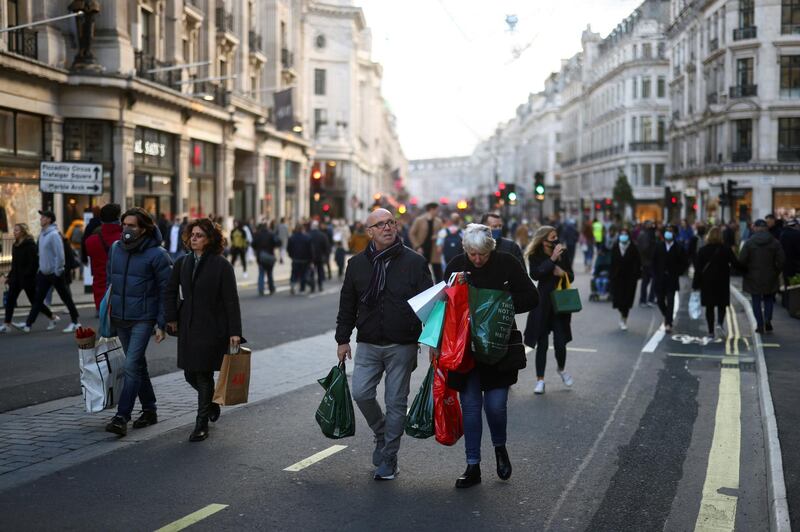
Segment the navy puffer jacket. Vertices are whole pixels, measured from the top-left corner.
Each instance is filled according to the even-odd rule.
[[[171,275],[172,262],[166,250],[160,246],[163,237],[156,226],[153,237],[147,237],[134,249],[128,252],[118,240],[111,248],[107,265],[107,278],[111,288],[111,314],[112,318],[130,321],[154,321],[163,330],[165,326],[165,306],[163,296]]]

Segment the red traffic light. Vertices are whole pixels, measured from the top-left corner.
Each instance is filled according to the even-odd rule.
[[[498,191],[495,191],[494,196],[495,194],[495,197],[499,198],[501,197],[501,193],[500,190],[496,190]]]
[[[676,196],[672,196],[671,198],[671,202],[674,206],[675,205],[678,203],[678,198]]]
[[[612,204],[612,200],[610,198],[606,198],[605,200],[605,204],[608,206],[610,206]]]
[[[329,212],[330,210],[330,205],[326,203],[327,204],[324,204],[322,208],[323,212]]]
[[[595,203],[595,210],[601,210],[601,203],[597,202],[599,203]]]
[[[507,185],[503,182],[500,182],[498,186],[499,190],[505,190],[506,186]]]

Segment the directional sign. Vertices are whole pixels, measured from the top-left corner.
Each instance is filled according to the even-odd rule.
[[[89,163],[47,162],[42,161],[40,165],[40,188],[41,192],[53,193],[99,195],[103,194],[103,174],[102,165]]]

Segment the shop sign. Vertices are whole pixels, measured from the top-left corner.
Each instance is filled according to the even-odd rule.
[[[49,162],[41,161],[40,166],[40,191],[47,193],[56,193],[98,195],[103,194],[103,173],[102,164],[62,162]]]
[[[144,141],[141,139],[136,139],[134,143],[134,152],[135,154],[159,157],[165,157],[166,153],[166,144],[152,141]]]

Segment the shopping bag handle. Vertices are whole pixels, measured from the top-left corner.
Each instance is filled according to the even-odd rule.
[[[570,288],[571,286],[568,275],[566,272],[565,274],[561,276],[557,285],[557,290],[571,289]],[[565,287],[562,285],[566,285]]]
[[[447,285],[448,287],[453,286],[453,284],[457,278],[459,272],[453,272],[450,276]]]

